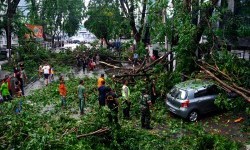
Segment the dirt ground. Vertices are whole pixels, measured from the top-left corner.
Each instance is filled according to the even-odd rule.
[[[250,126],[249,124],[250,120],[250,116],[248,116],[243,112],[218,112],[216,113],[210,114],[202,117],[200,121],[207,125],[206,131],[211,133],[215,133],[223,135],[235,141],[237,141],[244,144],[250,144]],[[236,122],[234,121],[242,117],[243,118],[240,122]]]

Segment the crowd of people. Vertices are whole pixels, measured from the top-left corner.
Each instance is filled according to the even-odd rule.
[[[123,85],[121,89],[121,97],[118,97],[115,90],[105,84],[104,74],[101,74],[97,81],[97,89],[99,93],[98,102],[99,100],[99,108],[106,106],[111,110],[107,117],[110,123],[115,123],[113,124],[119,125],[118,120],[119,105],[123,105],[122,106],[123,118],[127,120],[131,119],[130,111],[131,109],[130,88],[128,86],[128,81],[124,79]],[[0,91],[1,93],[0,97],[0,101],[7,101],[11,100],[15,96],[20,97],[25,95],[24,90],[24,85],[27,79],[23,62],[22,62],[14,66],[13,71],[14,72],[13,77],[6,75],[0,87]],[[155,84],[155,79],[150,86],[149,90],[146,88],[142,89],[142,93],[140,98],[141,114],[141,127],[147,129],[151,129],[150,122],[150,109],[155,102],[156,97]],[[100,64],[99,63],[99,56],[97,53],[93,58],[89,57],[85,54],[77,56],[77,61],[78,65],[82,66],[84,74],[86,72],[86,68],[89,67],[89,70],[93,70],[96,64]],[[39,77],[44,77],[44,81],[46,86],[54,80],[54,68],[46,62],[42,65],[39,66]],[[79,111],[81,115],[84,115],[84,109],[86,102],[86,90],[84,86],[84,81],[80,79],[77,89],[77,96],[79,100]],[[61,99],[61,106],[63,110],[66,106],[67,89],[65,85],[65,81],[63,76],[60,76],[59,81],[59,86],[58,88]],[[121,103],[119,104],[118,99],[122,99]],[[135,61],[136,61],[138,56],[135,56]],[[94,62],[95,64],[91,64]]]
[[[119,109],[118,95],[117,95],[115,90],[110,88],[110,87],[105,85],[105,81],[104,74],[100,74],[102,75],[98,78],[97,85],[99,93],[99,107],[101,107],[107,105],[110,110],[110,112],[108,115],[109,122],[113,123],[118,124],[118,113]],[[153,104],[155,104],[156,97],[155,80],[152,80],[152,82],[149,87],[150,88],[142,88],[141,92],[142,92],[140,99],[141,117],[141,127],[147,129],[153,129],[150,125],[150,108],[152,108]],[[131,104],[130,89],[128,86],[128,80],[123,80],[123,85],[121,89],[121,95],[122,103],[121,101],[123,116],[123,118],[130,121],[131,117],[130,112],[131,108]]]
[[[119,98],[115,90],[110,87],[105,85],[106,80],[105,82],[104,74],[101,74],[97,81],[97,87],[99,94],[98,100],[99,102],[99,108],[106,106],[110,109],[110,111],[107,116],[108,119],[110,123],[114,124],[119,125],[118,120],[119,104],[120,106],[118,99]],[[147,129],[152,129],[150,125],[150,109],[155,102],[156,95],[155,86],[155,80],[153,80],[149,90],[146,88],[142,89],[142,94],[140,98],[141,114],[141,127]],[[122,102],[121,102],[123,114],[123,118],[127,120],[131,119],[130,113],[131,105],[130,94],[130,90],[128,86],[128,81],[124,79],[123,85],[121,89],[122,97],[121,95]],[[79,111],[81,115],[84,115],[84,109],[86,102],[86,89],[84,85],[84,81],[80,79],[77,89],[77,96],[79,100]],[[66,89],[64,78],[60,77],[59,91],[61,98],[61,107],[64,109],[66,105],[67,87]]]
[[[83,73],[87,73],[87,70],[92,71],[96,68],[97,64],[98,66],[99,64],[100,57],[99,54],[94,54],[94,56],[91,56],[86,53],[82,53],[84,54],[77,54],[76,58],[77,62],[77,66],[80,67],[82,67],[83,71]]]
[[[13,71],[13,76],[9,75],[5,75],[5,77],[2,81],[2,83],[0,87],[0,102],[2,102],[9,101],[13,99],[13,97],[20,97],[25,95],[24,89],[24,85],[27,80],[27,76],[25,71],[24,64],[25,63],[21,62],[15,65],[14,64]]]

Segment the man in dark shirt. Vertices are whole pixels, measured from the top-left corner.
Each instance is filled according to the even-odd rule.
[[[153,79],[150,86],[150,93],[152,105],[153,103],[154,105],[157,97],[156,92],[156,84],[155,79]]]
[[[98,89],[99,93],[99,106],[102,107],[100,106],[105,106],[106,89],[105,82],[106,81],[102,81],[102,87],[101,85]]]
[[[118,107],[117,94],[116,96],[115,92],[112,91],[110,87],[107,87],[106,101],[107,105],[110,110],[110,113],[108,115],[109,123],[112,123],[114,121],[115,124],[118,124]]]

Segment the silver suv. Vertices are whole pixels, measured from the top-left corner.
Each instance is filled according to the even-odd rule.
[[[166,103],[168,110],[177,115],[187,119],[192,122],[197,121],[200,115],[206,113],[213,111],[218,109],[214,103],[215,100],[218,94],[218,90],[216,85],[212,82],[198,79],[194,80],[190,80],[183,82],[180,83],[174,86],[168,94],[167,93]]]

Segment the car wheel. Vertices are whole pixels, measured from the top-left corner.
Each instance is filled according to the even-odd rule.
[[[193,122],[197,121],[199,116],[198,112],[194,110],[195,111],[190,112],[187,119],[192,122]]]

